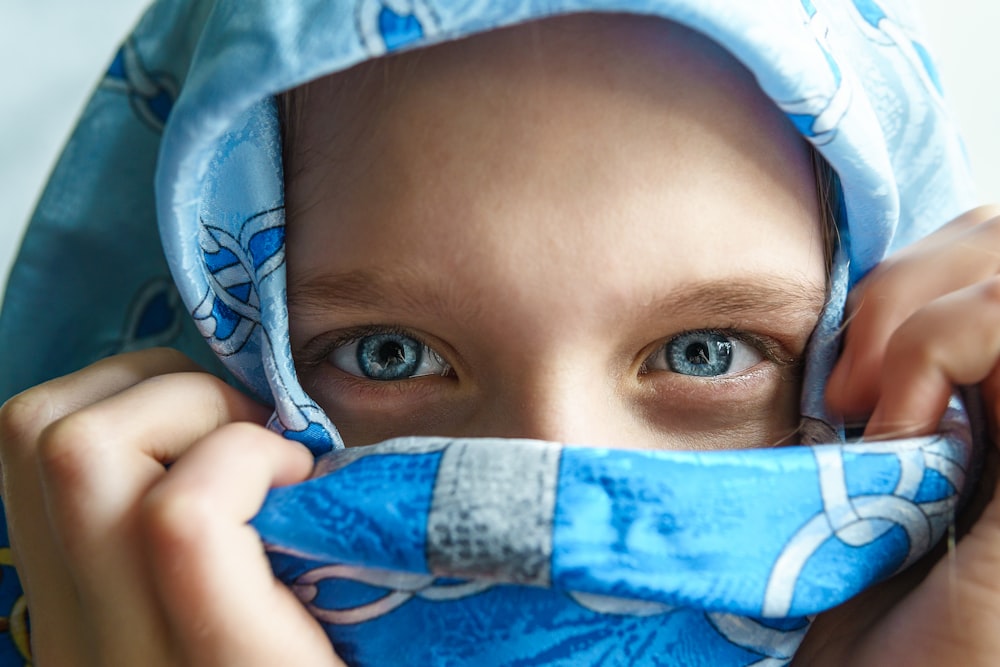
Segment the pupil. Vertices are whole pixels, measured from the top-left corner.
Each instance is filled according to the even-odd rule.
[[[680,374],[704,377],[713,377],[725,374],[731,366],[733,355],[733,342],[723,334],[711,332],[700,332],[696,331],[680,335],[668,343],[665,350],[668,365],[671,370]]]
[[[380,347],[378,355],[378,360],[381,365],[386,366],[392,366],[406,361],[405,351],[399,343],[394,341],[388,341]]]
[[[401,334],[386,333],[366,336],[359,341],[357,352],[358,366],[364,376],[373,380],[401,380],[412,376],[417,370],[423,357],[420,343],[412,338]]]
[[[700,342],[689,344],[685,351],[685,355],[688,362],[692,364],[701,365],[709,363],[710,357],[708,348],[706,344]]]

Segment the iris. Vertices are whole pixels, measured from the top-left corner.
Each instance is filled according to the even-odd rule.
[[[680,335],[668,342],[665,347],[666,360],[670,370],[680,374],[704,377],[724,375],[730,371],[734,355],[733,342],[729,337],[715,332],[689,332]]]
[[[356,352],[358,367],[365,377],[376,380],[389,381],[405,379],[413,376],[421,364],[425,347],[418,341],[408,336],[395,333],[380,333],[363,337],[358,341]]]
[[[416,337],[401,331],[390,330],[376,331],[368,330],[336,345],[329,352],[328,361],[337,368],[356,377],[377,381],[399,381],[429,375],[446,375],[450,373],[451,367],[439,354]]]

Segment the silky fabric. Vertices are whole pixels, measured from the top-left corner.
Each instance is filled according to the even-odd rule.
[[[833,364],[847,290],[881,259],[977,204],[965,156],[910,6],[886,0],[287,0],[162,0],[154,4],[116,54],[70,139],[36,210],[13,271],[0,320],[0,398],[115,352],[171,344],[275,406],[270,428],[308,445],[318,458],[316,478],[272,492],[254,523],[269,549],[274,570],[323,624],[341,656],[351,665],[788,665],[812,618],[916,560],[941,538],[974,471],[974,452],[966,412],[954,401],[936,436],[875,443],[843,443],[840,427],[823,409],[822,388]],[[831,271],[829,302],[810,344],[802,402],[802,446],[694,453],[622,451],[526,440],[403,438],[347,451],[331,422],[297,382],[289,345],[285,296],[283,155],[274,94],[367,60],[523,22],[580,11],[637,13],[672,20],[710,37],[735,57],[837,173],[839,242]],[[0,642],[0,665],[27,664],[28,620],[7,547],[1,551],[0,611],[8,621]]]

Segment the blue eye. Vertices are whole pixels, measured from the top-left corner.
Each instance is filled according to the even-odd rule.
[[[644,364],[645,369],[667,370],[679,374],[700,377],[718,377],[736,374],[751,368],[764,359],[763,354],[752,346],[731,336],[712,331],[694,331],[683,333],[673,338],[655,352]]]
[[[445,375],[451,367],[433,350],[415,338],[401,333],[385,332],[366,335],[338,347],[330,354],[329,359],[334,366],[352,375],[378,381],[396,381],[428,375]]]

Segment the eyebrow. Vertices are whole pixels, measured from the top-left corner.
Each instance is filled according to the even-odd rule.
[[[661,310],[676,310],[688,313],[718,314],[722,313],[732,316],[756,314],[774,314],[791,318],[807,316],[816,319],[827,300],[827,286],[809,282],[767,275],[749,277],[745,281],[732,279],[712,280],[682,286],[655,300],[651,307]]]
[[[304,316],[336,310],[347,313],[368,313],[374,311],[406,312],[452,319],[473,319],[487,306],[479,300],[460,295],[451,281],[428,284],[404,270],[372,272],[365,269],[340,273],[306,277],[290,284],[287,295],[288,307]],[[680,285],[665,294],[641,301],[637,308],[643,312],[679,312],[692,317],[725,315],[731,318],[767,314],[799,321],[807,317],[815,321],[827,300],[826,284],[769,274],[751,274],[742,279],[715,279]]]
[[[484,304],[460,295],[454,288],[454,282],[443,280],[435,284],[428,285],[425,280],[406,270],[382,271],[357,270],[340,273],[311,276],[290,283],[287,292],[287,302],[290,311],[297,310],[306,315],[334,310],[347,313],[363,313],[388,310],[436,316],[440,318],[452,317],[474,318],[481,312]]]

